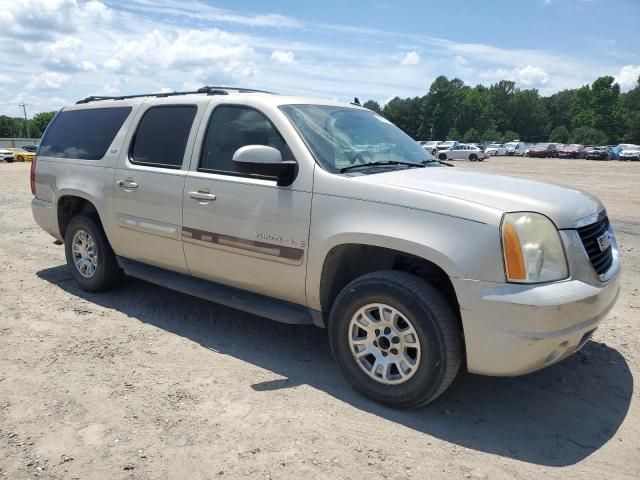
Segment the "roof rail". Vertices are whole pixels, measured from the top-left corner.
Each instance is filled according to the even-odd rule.
[[[76,102],[76,104],[82,104],[104,100],[120,100],[145,97],[166,97],[193,94],[220,95],[228,95],[230,91],[235,91],[241,93],[260,93],[275,94],[274,92],[238,87],[210,86],[204,86],[195,91],[169,92],[152,93],[132,95],[116,96],[90,96]]]

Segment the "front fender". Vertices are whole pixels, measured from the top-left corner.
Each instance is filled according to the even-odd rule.
[[[314,195],[310,235],[307,274],[307,298],[310,308],[321,309],[320,288],[324,260],[332,249],[339,245],[358,244],[377,246],[395,250],[428,260],[442,268],[449,277],[473,279],[495,282],[504,281],[501,245],[498,226],[447,215],[404,207],[326,195]]]

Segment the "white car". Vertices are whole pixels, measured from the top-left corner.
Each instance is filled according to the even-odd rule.
[[[457,146],[460,144],[458,141],[452,141],[451,140],[447,141],[441,142],[437,144],[436,148],[438,152],[446,150],[448,150]]]
[[[488,145],[485,151],[486,151],[487,155],[492,156],[502,156],[507,155],[507,147],[503,144],[492,144]]]
[[[640,146],[636,145],[629,145],[622,150],[619,155],[619,160],[625,161],[634,160],[640,160]]]
[[[13,151],[6,149],[0,149],[0,161],[5,161],[8,163],[10,163],[14,161],[14,155]]]
[[[423,149],[435,156],[438,150],[438,146],[443,142],[439,141],[427,141],[425,142],[421,142],[421,145]]]
[[[479,148],[475,146],[464,144],[458,144],[448,150],[440,151],[437,157],[441,160],[458,160],[483,161],[488,155]]]

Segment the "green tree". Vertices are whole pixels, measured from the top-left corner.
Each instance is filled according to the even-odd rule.
[[[491,142],[500,141],[500,140],[502,136],[501,135],[494,126],[490,126],[482,135],[482,141],[487,142]]]
[[[478,131],[474,128],[473,127],[468,130],[467,131],[463,137],[463,142],[466,143],[472,143],[479,142],[480,140],[480,135]]]
[[[419,139],[420,121],[421,117],[420,104],[418,97],[412,99],[410,98],[403,99],[396,97],[383,107],[383,116],[389,120],[415,139]]]
[[[379,114],[382,114],[382,109],[378,102],[377,102],[373,100],[367,100],[362,106]]]
[[[607,143],[608,137],[606,133],[593,127],[579,127],[571,131],[569,138],[569,143],[592,145],[602,145]]]
[[[460,133],[456,128],[452,128],[446,137],[447,140],[459,140],[460,138]]]
[[[569,138],[569,131],[565,125],[561,125],[554,128],[551,132],[549,136],[549,141],[557,143],[567,143]]]
[[[31,134],[33,138],[37,138],[41,137],[45,130],[48,125],[53,118],[56,112],[42,112],[35,115],[30,121],[30,126]]]

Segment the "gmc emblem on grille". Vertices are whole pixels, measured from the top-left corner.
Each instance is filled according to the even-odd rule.
[[[608,249],[611,244],[611,239],[610,234],[609,232],[605,232],[605,233],[597,238],[597,242],[600,249],[603,252]]]

